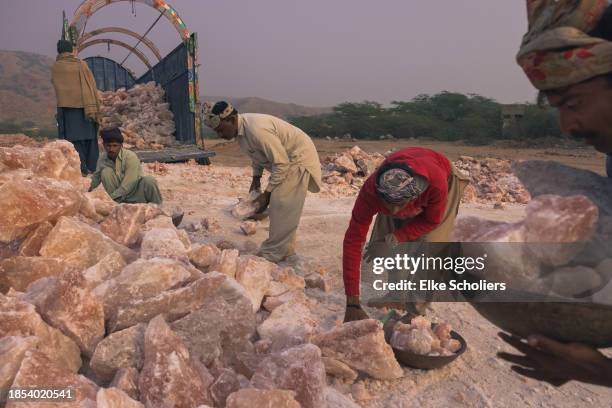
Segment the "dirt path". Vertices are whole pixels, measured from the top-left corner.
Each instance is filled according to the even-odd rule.
[[[469,351],[451,365],[442,369],[428,372],[406,368],[404,377],[395,381],[360,380],[372,398],[358,402],[365,407],[511,407],[609,407],[612,400],[612,389],[573,383],[568,384],[559,389],[515,375],[505,363],[495,357],[496,352],[509,349],[495,336],[498,330],[467,304],[438,304],[434,305],[432,315],[449,322],[468,341]],[[169,165],[167,175],[157,175],[165,198],[169,204],[182,206],[186,211],[184,225],[206,217],[219,223],[223,232],[209,234],[201,233],[192,234],[192,240],[201,242],[225,239],[240,243],[250,240],[259,245],[267,236],[267,222],[261,223],[256,234],[248,239],[240,233],[237,222],[229,213],[228,208],[236,202],[236,198],[247,191],[250,181],[250,170],[247,159],[239,155],[235,144],[214,149],[219,153],[212,166]],[[344,296],[341,275],[341,244],[355,197],[328,198],[310,194],[307,199],[298,234],[298,250],[301,255],[317,261],[325,267],[332,278],[333,290],[326,294],[317,289],[308,289],[308,294],[319,300],[317,314],[323,327],[331,327],[343,317]],[[452,159],[461,154],[483,157],[552,159],[584,168],[595,170],[602,167],[602,156],[589,152],[558,151],[553,156],[542,150],[530,150],[529,154],[515,150],[457,146],[436,144],[431,146],[448,154]],[[460,213],[510,221],[520,219],[525,206],[511,205],[503,210],[494,210],[490,206],[469,204],[461,207]],[[352,147],[352,143],[322,141],[317,143],[323,155]],[[382,142],[367,142],[359,145],[366,150],[383,152],[394,143]],[[344,393],[350,393],[350,386],[340,383],[333,385]],[[373,316],[377,315],[375,310],[370,310]]]

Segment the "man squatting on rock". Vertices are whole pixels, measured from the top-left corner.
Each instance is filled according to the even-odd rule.
[[[343,276],[347,301],[344,322],[370,318],[360,305],[360,267],[363,248],[372,219],[376,215],[376,219],[364,259],[369,260],[379,256],[388,256],[388,250],[400,242],[418,241],[427,242],[449,242],[463,192],[470,181],[460,173],[444,155],[429,149],[413,147],[402,149],[388,156],[379,169],[366,180],[359,193],[354,206],[349,226],[345,234],[343,246]],[[368,306],[383,307],[406,308],[410,314],[424,314],[427,303],[406,304],[393,296],[388,295],[381,298],[370,300]],[[397,278],[396,273],[390,273],[390,281]]]
[[[517,60],[534,86],[539,89],[550,105],[559,110],[561,130],[594,146],[597,151],[608,154],[607,165],[608,176],[612,177],[612,11],[609,0],[527,0],[529,31],[523,38]],[[500,357],[514,364],[511,368],[520,374],[558,386],[573,380],[612,387],[612,360],[593,348],[582,344],[564,344],[542,336],[533,335],[525,342],[501,332],[499,336],[525,355],[499,353]]]
[[[134,152],[123,148],[123,137],[119,127],[101,130],[101,135],[105,152],[100,157],[88,191],[92,191],[101,184],[112,199],[119,203],[149,203],[162,204],[162,197],[156,179],[150,176],[143,176],[140,160]]]
[[[309,136],[300,129],[280,119],[270,115],[249,113],[239,114],[228,102],[220,101],[213,106],[204,103],[203,110],[204,123],[215,131],[219,137],[228,140],[237,138],[242,152],[252,160],[253,176],[250,191],[259,191],[261,187],[260,181],[264,168],[271,173],[267,187],[257,199],[258,213],[264,212],[269,207],[270,227],[269,238],[262,243],[259,255],[273,262],[278,262],[295,254],[296,234],[308,190],[314,193],[321,191],[321,166],[316,148]]]

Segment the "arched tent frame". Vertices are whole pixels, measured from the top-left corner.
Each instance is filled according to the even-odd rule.
[[[79,35],[83,34],[87,21],[91,16],[101,9],[107,6],[115,3],[132,1],[149,6],[157,10],[161,13],[171,22],[178,32],[183,41],[189,41],[191,34],[185,24],[176,11],[164,0],[84,0],[76,11],[70,25],[75,28]]]
[[[92,46],[102,44],[113,44],[127,49],[131,51],[135,55],[146,65],[149,70],[152,66],[145,54],[144,54],[139,50],[119,40],[111,39],[95,39],[85,43],[78,46],[78,53],[85,49]]]
[[[187,52],[186,58],[188,85],[188,103],[189,109],[194,119],[196,144],[204,146],[201,136],[201,119],[197,107],[199,100],[199,77],[198,73],[199,61],[197,34],[189,31],[177,12],[165,0],[84,0],[76,11],[68,30],[73,42],[85,46],[93,45],[93,41],[101,41],[101,43],[110,43],[107,39],[90,41],[84,44],[79,41],[79,36],[84,35],[88,20],[98,11],[106,6],[121,2],[130,2],[144,4],[161,12],[157,20],[163,16],[171,22],[179,34]],[[133,47],[127,46],[136,55],[136,48],[146,37],[148,31],[139,37],[139,42]],[[166,58],[162,58],[158,65],[163,63]],[[148,71],[154,72],[157,65]],[[154,22],[149,30],[156,24]],[[119,66],[123,65],[124,60]]]
[[[132,31],[124,28],[118,27],[104,27],[87,33],[82,36],[78,39],[78,51],[82,50],[81,45],[85,44],[90,38],[106,33],[119,33],[127,35],[140,41],[147,46],[156,57],[158,61],[162,59],[161,53],[155,44],[151,40]]]

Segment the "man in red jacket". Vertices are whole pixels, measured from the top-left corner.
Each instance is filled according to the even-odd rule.
[[[467,178],[459,173],[444,155],[429,149],[413,147],[400,150],[390,155],[376,172],[366,180],[355,202],[349,226],[346,232],[343,244],[343,276],[347,300],[345,316],[345,322],[369,318],[367,314],[360,306],[360,272],[362,251],[372,219],[376,214],[376,220],[367,250],[367,258],[379,257],[380,247],[389,247],[406,241],[448,242],[458,210],[461,196],[468,183]],[[400,307],[396,302],[379,302],[374,306],[383,307]],[[405,307],[422,313],[425,305],[409,305]]]

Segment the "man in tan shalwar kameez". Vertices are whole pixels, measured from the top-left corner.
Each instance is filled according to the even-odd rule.
[[[263,242],[259,254],[272,262],[278,262],[295,254],[296,234],[308,190],[314,193],[321,191],[321,167],[318,154],[313,142],[307,134],[293,125],[271,115],[247,113],[239,114],[228,102],[218,102],[213,106],[206,104],[203,111],[205,123],[216,131],[220,138],[229,139],[237,138],[241,149],[252,160],[253,178],[250,191],[260,191],[260,181],[264,168],[271,173],[267,187],[257,199],[258,213],[263,213],[269,206],[270,230],[268,239]]]

